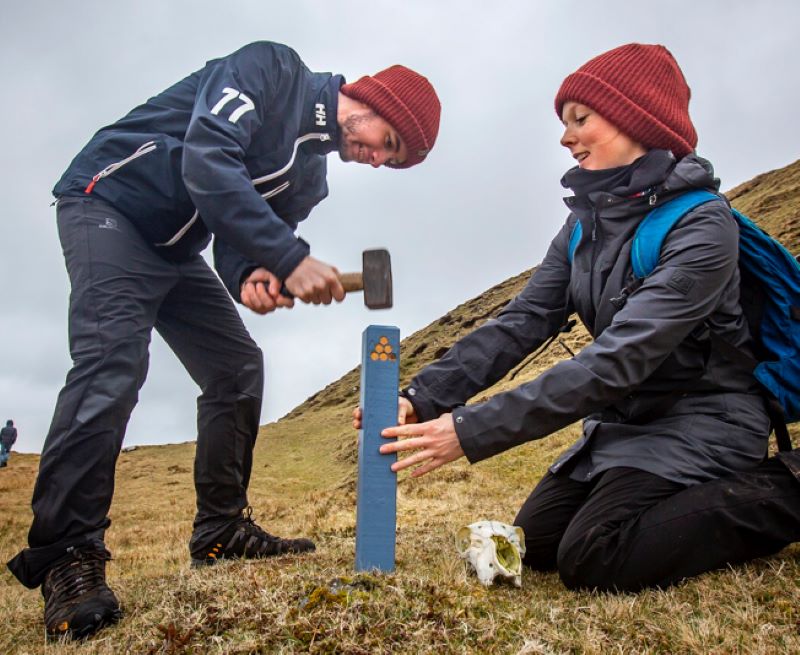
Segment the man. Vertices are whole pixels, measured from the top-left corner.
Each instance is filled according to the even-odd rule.
[[[0,431],[0,468],[7,467],[11,449],[17,438],[17,431],[13,424],[13,420],[8,419],[4,427]]]
[[[426,78],[397,65],[348,85],[340,75],[310,72],[291,48],[261,41],[208,64],[100,131],[85,145],[56,186],[58,228],[72,287],[69,322],[73,367],[61,392],[44,447],[32,504],[34,515],[27,547],[8,566],[26,587],[43,586],[46,631],[52,635],[85,636],[120,617],[119,603],[105,581],[105,563],[110,556],[103,543],[113,491],[114,468],[128,419],[146,375],[150,332],[155,326],[200,388],[195,476],[197,511],[189,546],[194,567],[213,563],[222,558],[257,557],[314,550],[309,539],[284,539],[268,534],[252,520],[246,495],[260,413],[263,378],[262,353],[249,336],[229,296],[200,254],[214,235],[214,264],[231,297],[260,314],[293,305],[291,295],[305,303],[328,304],[345,296],[335,268],[309,256],[309,246],[293,234],[296,227],[327,194],[325,155],[338,149],[341,160],[403,169],[424,161],[438,134],[440,103]]]

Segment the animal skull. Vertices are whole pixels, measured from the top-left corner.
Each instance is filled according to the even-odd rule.
[[[469,561],[476,571],[479,581],[486,586],[490,586],[498,575],[513,582],[515,586],[521,587],[522,558],[525,553],[524,531],[519,526],[512,526],[496,521],[482,520],[461,528],[456,535],[456,546],[461,558]]]

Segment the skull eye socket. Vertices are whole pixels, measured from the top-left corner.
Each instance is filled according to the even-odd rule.
[[[464,554],[471,546],[471,532],[469,527],[462,527],[458,532],[456,536],[456,547],[460,554]]]
[[[499,564],[507,570],[514,571],[518,570],[521,565],[521,561],[516,549],[505,537],[498,535],[492,535],[491,538],[494,542],[496,547],[496,554]]]

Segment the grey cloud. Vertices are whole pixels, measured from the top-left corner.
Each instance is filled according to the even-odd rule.
[[[790,0],[761,3],[673,0],[667,13],[662,3],[549,1],[364,3],[159,1],[55,3],[38,0],[3,7],[0,46],[4,98],[0,110],[3,138],[0,163],[4,215],[0,223],[0,416],[14,418],[20,428],[20,450],[39,451],[69,362],[66,334],[67,281],[56,233],[49,189],[91,133],[210,59],[258,38],[290,43],[312,69],[344,73],[350,80],[397,62],[417,68],[433,81],[444,104],[439,144],[424,165],[404,172],[367,170],[329,158],[331,195],[299,229],[318,256],[344,269],[357,265],[363,247],[389,246],[395,263],[396,305],[390,312],[367,313],[358,297],[328,308],[304,307],[268,318],[242,313],[268,360],[263,422],[275,419],[358,363],[361,329],[370,322],[398,324],[405,336],[488,287],[537,263],[565,216],[559,179],[572,162],[557,142],[561,131],[551,103],[562,78],[590,57],[626,41],[662,42],[675,53],[693,90],[692,114],[700,135],[700,152],[713,160],[726,188],[798,158],[795,115],[800,93],[793,74],[800,6]],[[193,438],[196,389],[163,343],[154,339],[149,377],[128,430],[128,444],[180,441]]]

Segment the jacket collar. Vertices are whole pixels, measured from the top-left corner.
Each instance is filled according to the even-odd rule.
[[[613,187],[601,189],[594,186],[584,194],[577,193],[581,185],[583,172],[576,167],[567,172],[562,179],[562,185],[575,191],[575,195],[564,198],[564,202],[571,211],[588,212],[596,211],[602,215],[616,216],[649,211],[655,203],[660,203],[663,198],[677,194],[693,188],[705,188],[717,191],[721,182],[714,176],[713,167],[709,161],[695,155],[689,155],[676,162],[670,151],[653,149],[632,165],[631,175],[620,184],[620,177],[613,174],[609,176]]]
[[[629,165],[599,171],[582,169],[577,166],[566,172],[561,181],[562,186],[571,189],[575,195],[564,199],[568,207],[598,208],[607,206],[609,197],[618,200],[647,195],[665,180],[676,164],[676,160],[669,150],[652,149]]]
[[[327,154],[338,149],[340,134],[337,118],[339,88],[346,82],[341,75],[331,75],[327,73],[314,73],[314,88],[308,96],[301,121],[301,129],[300,136],[307,134],[328,134],[328,140],[315,140],[309,143],[308,150],[317,154]]]

